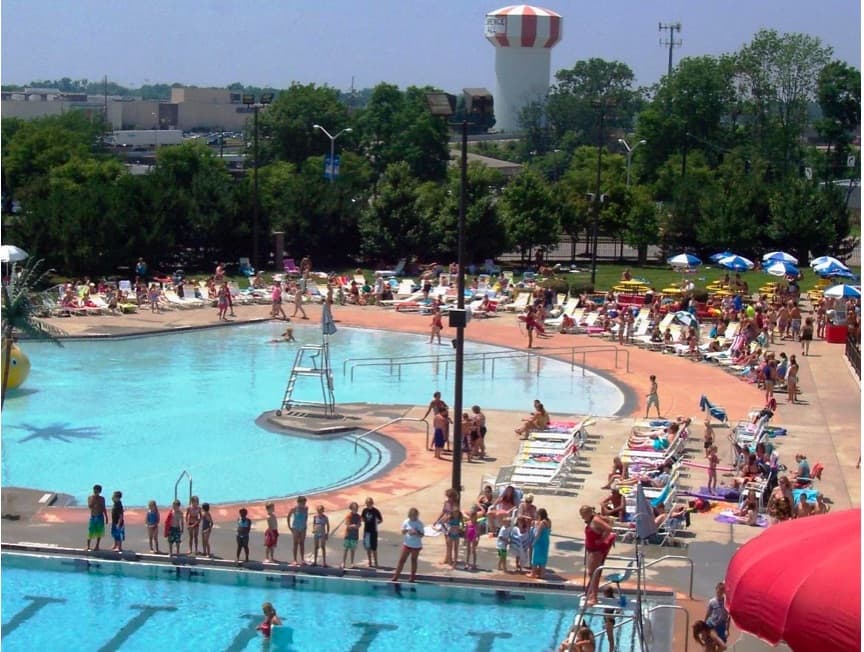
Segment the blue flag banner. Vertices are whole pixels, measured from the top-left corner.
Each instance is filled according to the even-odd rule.
[[[641,482],[637,487],[635,523],[636,533],[637,538],[643,540],[647,539],[656,534],[657,530],[652,507],[646,497]]]
[[[322,312],[322,331],[323,335],[333,335],[338,331],[334,321],[329,303],[325,301]]]

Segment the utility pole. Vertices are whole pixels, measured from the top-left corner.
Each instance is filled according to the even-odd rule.
[[[668,46],[668,66],[667,73],[670,77],[672,73],[673,49],[675,47],[681,47],[684,42],[680,39],[675,39],[674,34],[676,31],[680,33],[682,27],[680,22],[669,23],[668,24],[658,23],[658,30],[661,32],[668,31],[668,40],[664,41],[661,37],[660,44],[663,46]]]

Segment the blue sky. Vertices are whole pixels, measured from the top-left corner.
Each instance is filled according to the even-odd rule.
[[[353,75],[356,88],[371,87],[383,80],[401,86],[430,84],[455,93],[464,87],[494,87],[494,49],[483,37],[485,14],[509,3],[477,0],[197,0],[2,0],[1,82],[26,83],[34,79],[78,78],[101,79],[103,75],[127,87],[156,82],[222,86],[235,81],[282,88],[294,81],[349,88]],[[861,20],[859,0],[832,0],[822,3],[805,0],[625,0],[614,2],[546,0],[533,4],[556,11],[564,17],[563,38],[552,54],[552,71],[571,67],[576,61],[593,57],[622,61],[632,68],[639,84],[654,84],[666,70],[668,51],[659,44],[658,22],[681,22],[683,46],[675,50],[673,58],[734,52],[762,27],[817,36],[834,49],[834,56],[860,68]]]

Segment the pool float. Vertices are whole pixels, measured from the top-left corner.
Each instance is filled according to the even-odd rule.
[[[17,345],[13,344],[11,348],[11,360],[9,370],[7,389],[15,389],[21,386],[27,378],[29,374],[31,366],[29,359]],[[2,346],[2,367],[0,367],[0,373],[2,373],[6,363],[6,345]]]

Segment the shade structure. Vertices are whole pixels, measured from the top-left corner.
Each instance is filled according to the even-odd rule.
[[[854,274],[844,265],[838,261],[830,262],[831,261],[813,267],[814,272],[823,277],[829,277],[836,276],[850,278],[854,278]]]
[[[799,272],[798,268],[792,263],[780,260],[775,260],[763,267],[765,272],[774,276],[797,276]]]
[[[838,259],[831,256],[825,255],[812,259],[810,262],[810,267],[815,269],[816,267],[830,263],[834,263],[848,268],[843,262]]]
[[[770,528],[740,548],[731,559],[726,574],[727,607],[737,627],[774,644],[784,640],[795,652],[822,650],[843,652],[860,650],[860,579],[861,567],[860,508],[784,522]]]
[[[685,311],[677,311],[673,316],[673,321],[677,322],[685,326],[691,326],[698,327],[698,321],[695,315],[689,312]]]
[[[701,260],[697,257],[686,253],[682,253],[666,259],[668,264],[675,267],[693,267],[701,265]]]
[[[845,284],[840,284],[831,287],[824,291],[823,295],[834,298],[861,298],[860,288]]]
[[[772,261],[781,261],[791,263],[795,265],[799,262],[797,258],[785,252],[779,251],[774,251],[766,254],[762,257],[763,262]]]
[[[712,262],[719,262],[723,258],[727,258],[727,257],[735,255],[734,253],[728,250],[723,250],[725,251],[719,252],[714,254],[709,257]]]
[[[727,269],[738,272],[753,269],[754,263],[748,259],[738,255],[732,254],[716,261],[719,265]]]
[[[19,262],[28,258],[29,254],[25,251],[14,245],[2,245],[0,248],[0,262],[6,263],[13,262]]]

